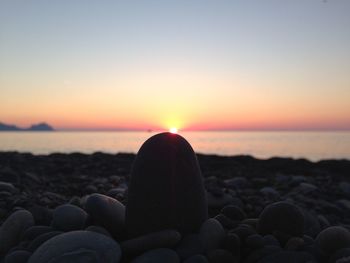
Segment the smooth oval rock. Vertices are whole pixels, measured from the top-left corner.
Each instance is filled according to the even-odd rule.
[[[302,237],[304,229],[304,218],[302,213],[299,208],[292,204],[285,202],[278,202],[270,205],[266,207],[262,212],[259,217],[259,221],[257,227],[259,233],[263,235],[272,234],[276,232],[281,233],[278,237],[283,245],[290,237]]]
[[[350,232],[346,229],[342,227],[338,226],[333,226],[326,229],[325,229],[319,233],[315,240],[316,243],[319,248],[323,251],[330,255],[337,251],[337,250],[345,248],[350,247]]]
[[[89,231],[71,231],[54,237],[50,239],[43,244],[33,253],[28,262],[29,263],[45,263],[49,262],[60,263],[84,263],[88,262],[95,263],[118,263],[121,257],[121,250],[119,244],[112,239],[104,235]]]
[[[216,219],[211,218],[209,219],[203,223],[200,229],[199,236],[205,251],[207,251],[219,248],[222,243],[224,239],[226,234],[224,229],[222,226]]]
[[[130,254],[139,254],[145,251],[160,248],[169,248],[175,246],[181,239],[181,235],[178,231],[174,230],[164,230],[158,232],[152,233],[122,242],[121,246],[123,253]]]
[[[85,204],[85,208],[88,213],[92,218],[95,223],[104,227],[116,238],[120,237],[123,233],[125,224],[125,206],[117,200],[113,198],[100,194],[93,194],[88,197]]]
[[[68,231],[79,230],[83,228],[85,224],[86,218],[87,220],[87,214],[84,210],[77,206],[68,204],[64,204],[64,205],[59,206],[54,210],[53,215],[52,223],[51,225],[58,230],[64,231]]]
[[[175,229],[184,234],[198,231],[201,225],[207,218],[207,204],[202,176],[196,156],[191,146],[184,138],[179,135],[170,133],[160,133],[148,139],[141,147],[134,162],[130,180],[127,205],[126,210],[126,224],[128,236],[133,237],[152,232],[159,231],[165,229]]]
[[[34,219],[32,215],[29,211],[25,210],[18,210],[10,215],[2,225],[0,228],[0,256],[5,254],[14,246],[19,242],[21,236],[24,232],[26,230],[30,227],[34,225]]]
[[[145,253],[134,259],[131,263],[179,263],[180,261],[179,257],[178,256],[175,251],[172,250],[167,248],[161,248],[157,249],[151,250]]]

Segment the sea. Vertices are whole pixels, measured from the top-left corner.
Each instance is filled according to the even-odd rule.
[[[242,155],[250,155],[257,158],[266,159],[273,157],[280,157],[303,158],[313,161],[317,161],[327,159],[350,159],[350,132],[257,132],[235,131],[216,132],[203,131],[199,132],[179,132],[179,134],[187,139],[192,146],[195,152],[205,154],[212,154],[225,156]],[[81,132],[55,131],[53,132],[0,132],[0,151],[10,151],[27,152],[35,154],[66,153],[78,152],[85,153],[101,152],[112,153],[137,153],[142,143],[156,133],[152,132],[119,132]]]

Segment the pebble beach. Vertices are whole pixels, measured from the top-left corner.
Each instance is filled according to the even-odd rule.
[[[5,263],[84,262],[114,263],[119,262],[184,262],[188,263],[205,262],[350,262],[350,184],[348,178],[350,174],[350,160],[327,160],[312,162],[305,159],[273,158],[261,160],[248,156],[191,155],[186,146],[180,145],[181,152],[176,154],[187,155],[194,168],[180,163],[171,169],[174,173],[183,174],[189,173],[189,176],[177,176],[168,189],[168,179],[161,175],[169,168],[166,162],[159,161],[159,169],[154,167],[152,155],[156,155],[161,143],[157,142],[156,146],[151,144],[138,154],[109,154],[98,152],[91,154],[72,153],[66,154],[35,155],[28,153],[0,152],[0,261]],[[147,178],[142,173],[151,174]]]

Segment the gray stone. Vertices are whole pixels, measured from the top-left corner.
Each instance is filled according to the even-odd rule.
[[[340,249],[350,247],[350,232],[346,229],[342,227],[338,226],[333,226],[325,229],[319,233],[315,240],[315,242],[320,249],[326,253],[330,255]]]
[[[87,218],[87,214],[84,210],[79,207],[72,205],[68,204],[64,204],[64,205],[59,206],[54,210],[53,214],[52,227],[62,231],[68,231],[79,230],[83,228],[85,224],[85,222]]]
[[[170,248],[175,246],[181,239],[181,235],[178,231],[174,230],[165,230],[156,232],[137,237],[133,239],[127,240],[121,243],[121,246],[123,253],[130,254],[134,255],[139,254],[145,251],[154,249],[159,248]]]
[[[263,235],[270,234],[274,234],[279,233],[277,237],[282,244],[284,244],[291,237],[295,236],[300,237],[303,235],[304,227],[304,218],[302,213],[299,208],[292,204],[285,202],[278,202],[270,205],[266,207],[262,212],[259,217],[258,228],[258,232]]]
[[[214,249],[219,248],[222,243],[224,239],[226,234],[224,229],[222,226],[216,219],[210,218],[203,223],[200,229],[199,236],[202,243],[205,251],[213,250]]]
[[[180,263],[180,260],[178,256],[175,251],[172,250],[167,248],[158,248],[160,249],[155,249],[147,252],[134,259],[131,263]]]
[[[123,233],[125,222],[125,206],[117,200],[113,198],[100,194],[93,194],[87,198],[85,205],[86,210],[92,218],[95,223],[102,226],[108,230],[112,235],[112,236],[116,238],[120,237]]]
[[[25,210],[18,210],[10,215],[2,225],[0,228],[0,256],[5,254],[14,246],[18,243],[22,234],[30,227],[34,224],[34,219],[32,215],[29,211]]]
[[[72,231],[53,237],[40,246],[29,259],[28,263],[45,263],[49,262],[56,263],[115,263],[119,262],[121,255],[121,250],[119,244],[112,239],[107,237],[107,236],[89,231]]]

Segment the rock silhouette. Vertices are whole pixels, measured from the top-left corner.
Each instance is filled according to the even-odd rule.
[[[143,144],[138,153],[132,170],[129,187],[128,202],[126,208],[126,221],[127,233],[129,237],[133,237],[165,229],[175,229],[182,233],[188,233],[197,231],[200,227],[203,221],[207,220],[207,206],[204,187],[200,170],[195,153],[189,143],[180,135],[168,133],[162,133],[154,136],[149,139]]]

